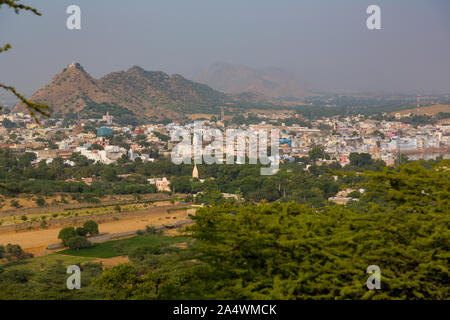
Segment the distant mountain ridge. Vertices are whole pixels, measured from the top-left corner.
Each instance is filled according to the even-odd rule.
[[[92,115],[105,110],[110,110],[112,115],[116,113],[125,114],[129,112],[128,116],[143,119],[179,119],[183,117],[184,113],[203,112],[210,110],[218,111],[217,107],[231,100],[230,96],[202,84],[191,81],[178,74],[170,75],[160,71],[147,71],[136,65],[126,71],[112,72],[99,79],[93,78],[79,63],[73,62],[61,72],[54,76],[51,82],[34,93],[30,100],[49,105],[52,109],[52,114],[60,116],[79,114],[84,115]],[[14,106],[13,111],[24,111],[23,103]]]
[[[231,64],[223,62],[216,62],[206,69],[198,73],[193,79],[198,82],[206,84],[216,90],[235,95],[245,93],[253,93],[257,95],[262,95],[268,98],[274,98],[301,99],[308,96],[315,95],[314,89],[293,73],[277,68],[256,69],[245,66]]]

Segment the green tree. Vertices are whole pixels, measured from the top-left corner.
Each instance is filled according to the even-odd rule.
[[[118,180],[117,174],[115,168],[114,168],[110,166],[106,166],[102,171],[101,173],[101,177],[106,181],[114,181]]]
[[[325,159],[325,155],[324,148],[320,146],[313,146],[309,152],[309,158],[312,160],[310,161],[315,161],[319,159]]]
[[[18,200],[11,200],[10,202],[11,206],[15,207],[16,208],[20,208],[21,206]]]
[[[83,236],[83,237],[87,235],[88,233],[88,231],[83,227],[78,227],[76,228],[76,232],[79,236]]]
[[[78,235],[74,227],[66,227],[62,229],[61,229],[58,236],[58,240],[59,238],[65,246],[68,246],[68,240]]]
[[[372,159],[369,153],[350,153],[349,159],[350,161],[350,165],[351,165],[362,168],[366,167],[372,163]]]
[[[15,258],[20,259],[24,254],[24,252],[20,245],[16,244],[7,244],[5,251],[6,251],[6,257],[9,259]]]
[[[83,227],[91,236],[99,234],[98,223],[92,220],[89,220],[84,223]]]
[[[77,236],[72,237],[67,240],[67,245],[70,249],[74,250],[78,250],[77,251],[83,248],[88,247],[91,245],[89,241],[84,237],[79,235],[75,235]]]
[[[93,282],[101,291],[105,293],[106,299],[120,299],[120,300],[133,298],[136,294],[137,290],[137,286],[144,282],[139,276],[138,271],[134,265],[130,264],[121,264],[114,268],[106,269],[102,274],[100,278],[93,281]]]
[[[170,185],[173,192],[184,193],[191,193],[191,186],[190,177],[186,176],[181,176],[183,177],[177,177],[171,180],[171,184]]]

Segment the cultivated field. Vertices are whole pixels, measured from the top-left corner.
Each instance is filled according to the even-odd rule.
[[[13,197],[0,196],[0,216],[10,215],[20,215],[30,213],[52,212],[59,211],[62,209],[71,209],[89,206],[86,202],[81,202],[71,199],[72,195],[70,194],[59,194],[51,196],[42,196],[47,204],[43,207],[39,207],[35,201],[38,196],[24,194]],[[107,195],[100,199],[101,205],[109,205],[131,203],[150,201],[158,201],[169,200],[172,198],[182,198],[187,195],[179,194],[171,197],[165,194],[159,193],[151,194],[141,195],[141,198],[138,202],[133,195]],[[16,201],[19,207],[15,207],[11,203]]]
[[[115,214],[115,218],[104,222],[97,220],[99,223],[99,229],[101,233],[117,233],[136,230],[143,229],[148,225],[159,225],[172,223],[187,218],[186,210],[169,210],[177,207],[159,207],[152,208],[151,213],[145,210],[136,212],[132,216],[127,213]],[[48,229],[29,230],[13,231],[0,234],[0,243],[5,245],[9,243],[18,244],[27,252],[37,255],[44,255],[50,253],[46,249],[49,244],[60,242],[57,238],[61,227],[60,225],[54,227],[50,225]]]

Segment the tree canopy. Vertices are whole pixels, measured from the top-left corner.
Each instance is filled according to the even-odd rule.
[[[186,229],[195,241],[195,245],[182,251],[179,259],[172,260],[172,269],[150,265],[143,268],[135,264],[124,265],[106,270],[96,283],[108,298],[191,299],[448,299],[448,275],[450,207],[448,202],[450,185],[448,171],[450,162],[446,160],[438,164],[420,163],[403,165],[399,170],[394,168],[363,174],[369,179],[362,184],[368,189],[362,206],[331,205],[318,209],[292,202],[240,206],[227,203],[221,206],[201,208],[194,217],[195,224]],[[367,290],[366,283],[368,276],[366,272],[369,265],[378,265],[381,270],[381,290]],[[371,196],[381,192],[385,194],[381,203],[370,202]]]

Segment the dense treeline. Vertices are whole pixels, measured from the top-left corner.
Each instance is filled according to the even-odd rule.
[[[155,186],[147,183],[148,178],[166,176],[171,182],[172,191],[179,193],[203,193],[200,199],[203,203],[214,204],[222,203],[223,199],[220,193],[236,194],[250,201],[259,201],[264,199],[270,201],[281,200],[285,202],[293,200],[302,203],[310,203],[317,207],[326,204],[328,198],[336,194],[341,186],[361,179],[357,177],[338,177],[332,172],[338,170],[357,171],[362,169],[371,170],[379,170],[385,166],[384,161],[372,160],[369,154],[351,154],[350,165],[342,169],[338,163],[315,165],[316,160],[327,157],[322,148],[316,147],[311,150],[309,157],[298,159],[300,162],[282,164],[280,172],[273,176],[260,176],[261,165],[199,165],[198,169],[203,182],[191,178],[193,165],[175,165],[168,159],[159,159],[154,162],[130,161],[125,157],[121,158],[116,165],[107,165],[96,163],[77,153],[72,154],[71,160],[76,164],[72,167],[64,163],[62,159],[56,158],[49,165],[42,161],[34,168],[31,164],[37,157],[32,153],[17,155],[6,149],[0,149],[0,182],[7,188],[0,188],[0,193],[11,195],[22,193],[49,195],[57,192],[89,195],[99,197],[109,194],[140,194],[157,192]],[[70,181],[93,176],[94,180],[91,185],[76,181]],[[306,165],[310,165],[306,171]]]
[[[380,172],[365,174],[367,181],[363,183],[368,193],[361,211],[358,207],[328,206],[319,210],[293,202],[239,206],[228,204],[200,209],[194,218],[196,223],[187,229],[196,243],[191,248],[185,249],[167,264],[141,263],[124,264],[104,271],[101,277],[95,283],[109,299],[449,299],[448,261],[449,241],[450,182],[448,172],[450,164],[448,160],[439,164],[421,163],[404,164],[399,172],[396,168],[387,168]],[[381,270],[381,290],[368,290],[366,286],[367,275],[366,270],[369,265],[378,265]],[[147,252],[147,261],[155,261],[164,254],[154,250]],[[370,201],[374,195],[382,197],[382,205]]]

